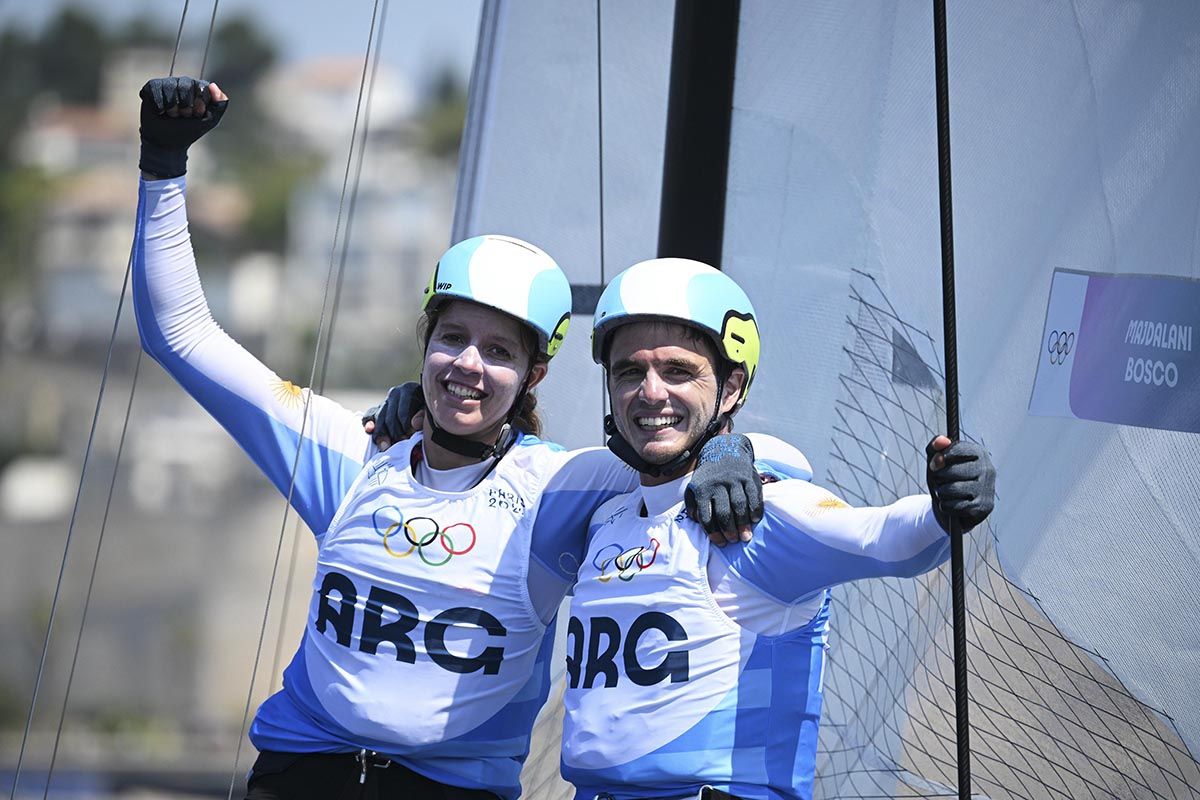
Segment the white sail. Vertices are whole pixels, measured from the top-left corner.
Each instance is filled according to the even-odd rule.
[[[1031,416],[1026,409],[1038,363],[1051,278],[1056,267],[1122,274],[1197,276],[1197,178],[1200,177],[1200,9],[1193,4],[953,4],[948,18],[960,363],[966,433],[984,437],[1000,465],[999,510],[991,520],[1006,577],[1035,594],[1049,617],[1070,640],[1096,652],[1133,695],[1170,715],[1194,753],[1200,745],[1195,531],[1200,530],[1195,434]],[[899,447],[936,406],[905,386],[891,403],[876,403],[872,392],[903,381],[867,379],[858,366],[869,362],[892,368],[897,333],[921,346],[924,331],[941,340],[931,9],[860,3],[745,3],[740,36],[724,268],[745,282],[755,298],[762,297],[765,341],[804,341],[800,370],[762,370],[758,390],[780,403],[800,396],[812,412],[781,421],[759,394],[747,416],[802,445],[820,475],[835,476],[850,486],[852,469],[870,468],[886,495],[889,472],[882,455],[867,465],[853,439]],[[1026,682],[1014,695],[1051,693],[1034,655],[1041,647],[999,640],[994,644],[1014,660],[1032,660],[1007,669]],[[1179,786],[1138,784],[1138,756],[1100,766],[1104,778],[1131,777],[1133,796],[1171,795],[1196,771],[1181,771]],[[1098,725],[1091,718],[1111,713],[1102,703],[1076,719],[1056,708],[1064,733],[1079,738],[1089,728],[1123,742],[1130,723]],[[1008,730],[1010,758],[1045,759],[1048,746]],[[1037,777],[1076,796],[1083,778]],[[887,653],[887,634],[860,656],[875,663]],[[975,734],[978,746],[1000,748],[992,739],[1007,729]],[[844,411],[845,396],[864,406],[856,418]],[[976,705],[988,708],[985,666]],[[936,366],[939,347],[923,347],[922,358]],[[913,447],[888,454],[916,464]],[[977,773],[1006,766],[977,759]],[[772,291],[753,294],[754,283],[767,279]],[[883,747],[883,761],[897,759],[897,749]]]
[[[1194,797],[1200,778],[1192,753],[1200,753],[1200,649],[1197,645],[1200,451],[1195,434],[1029,413],[1029,400],[1045,343],[1043,330],[1054,270],[1200,278],[1200,7],[1192,2],[1014,2],[951,5],[948,23],[961,395],[964,433],[987,443],[1000,470],[999,504],[988,528],[973,535],[968,564],[976,790],[994,796]],[[920,447],[942,426],[940,265],[932,19],[927,3],[751,1],[741,5],[722,268],[741,281],[758,307],[764,334],[763,366],[740,426],[780,435],[809,455],[817,480],[862,503],[920,490]],[[486,8],[461,171],[456,237],[497,230],[529,238],[556,256],[578,286],[594,286],[632,262],[655,254],[674,4],[603,3],[599,77],[595,6],[497,0]],[[941,573],[919,582],[873,582],[837,591],[817,794],[826,797],[939,795],[955,776],[947,581]],[[552,436],[571,445],[599,442],[600,374],[587,357],[588,315],[580,314],[541,396]],[[549,724],[527,770],[532,797],[550,797],[557,742]],[[604,259],[600,259],[599,123],[602,112]]]

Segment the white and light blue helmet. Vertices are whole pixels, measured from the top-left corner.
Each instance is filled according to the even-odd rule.
[[[537,247],[520,239],[498,235],[484,235],[467,239],[452,246],[442,255],[423,294],[422,309],[429,311],[441,302],[454,299],[468,300],[503,312],[530,326],[537,335],[540,358],[548,361],[560,348],[569,326],[572,298],[569,281],[554,259]]]
[[[735,281],[721,271],[697,261],[677,258],[659,258],[638,263],[618,274],[601,293],[594,315],[592,341],[593,358],[598,365],[603,363],[609,339],[614,329],[627,322],[653,320],[675,322],[696,328],[709,335],[723,357],[745,369],[747,377],[735,409],[744,403],[759,363],[761,348],[760,336],[753,307],[747,295]]]

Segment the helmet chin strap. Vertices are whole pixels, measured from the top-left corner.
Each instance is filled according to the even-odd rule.
[[[718,373],[718,390],[713,415],[703,432],[680,453],[665,463],[654,464],[645,460],[638,452],[620,433],[616,425],[614,414],[610,413],[604,418],[604,430],[608,436],[607,447],[620,459],[638,472],[653,477],[670,476],[683,470],[698,454],[700,449],[719,432],[727,418],[720,410],[724,385],[728,377],[728,369],[723,368]],[[610,395],[610,411],[612,406],[612,400]]]
[[[509,421],[502,425],[495,441],[490,444],[451,433],[438,425],[430,415],[431,437],[432,442],[440,447],[459,455],[478,460],[483,460],[490,457],[501,458],[515,438],[515,432]]]
[[[494,441],[490,443],[452,433],[439,426],[431,413],[427,413],[427,419],[431,428],[431,439],[434,444],[458,455],[478,460],[489,458],[500,459],[515,442],[520,432],[511,424],[525,396],[529,390],[528,386],[533,367],[528,373]]]

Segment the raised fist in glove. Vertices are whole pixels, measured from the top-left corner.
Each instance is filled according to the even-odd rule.
[[[142,100],[140,116],[141,154],[139,165],[142,171],[158,178],[171,178],[181,176],[186,172],[187,150],[189,146],[218,124],[228,104],[228,98],[216,84],[188,77],[153,78],[143,86],[139,94]]]
[[[986,450],[980,445],[967,441],[951,442],[946,436],[938,435],[926,446],[927,466],[927,483],[935,516],[943,529],[949,531],[951,518],[957,522],[959,532],[964,533],[977,526],[990,514],[994,507],[996,470]]]

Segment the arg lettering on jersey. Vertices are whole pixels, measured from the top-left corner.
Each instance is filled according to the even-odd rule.
[[[1177,431],[1200,432],[1200,358],[1194,333],[1200,325],[1200,280],[1161,276],[1100,274],[1059,269],[1054,272],[1029,409],[1034,415],[1059,416]]]
[[[464,656],[451,653],[446,646],[446,633],[462,625],[475,626],[485,631],[490,639],[503,639],[508,633],[501,621],[480,608],[456,607],[440,612],[422,626],[420,614],[415,604],[401,594],[372,585],[364,602],[357,650],[373,655],[379,654],[380,644],[389,643],[394,649],[396,662],[415,663],[417,654],[413,636],[422,636],[425,651],[433,662],[447,671],[462,674],[482,671],[486,675],[498,674],[505,650],[499,645],[486,646],[478,655]],[[331,570],[324,576],[318,599],[315,627],[317,632],[335,639],[340,646],[353,647],[355,629],[358,622],[359,589],[348,576]]]
[[[617,686],[622,676],[640,686],[650,686],[666,681],[674,684],[689,680],[689,654],[685,648],[669,649],[656,664],[643,664],[639,659],[639,644],[644,637],[657,635],[670,643],[687,641],[688,637],[684,628],[676,619],[662,612],[650,611],[637,617],[626,632],[615,619],[605,616],[593,616],[584,620],[574,615],[569,620],[567,636],[567,668],[569,689],[594,688],[600,680],[599,687],[610,688]]]

